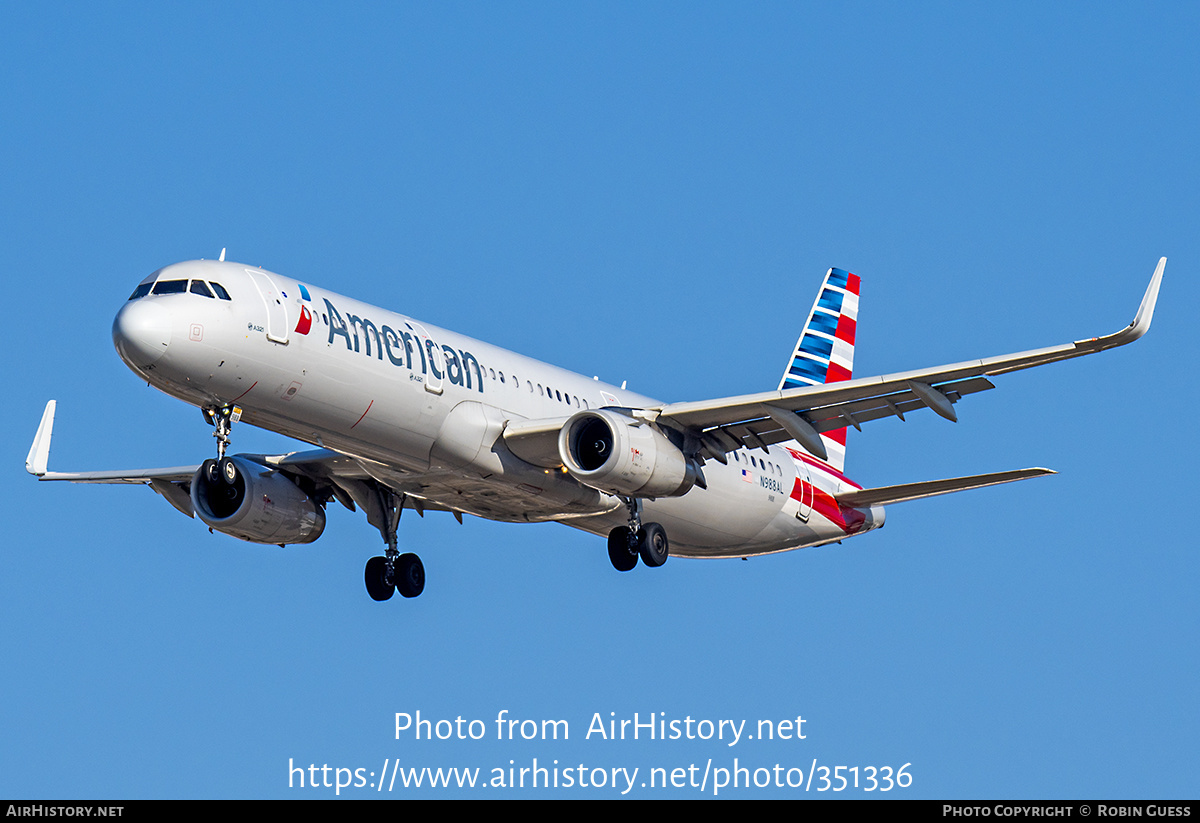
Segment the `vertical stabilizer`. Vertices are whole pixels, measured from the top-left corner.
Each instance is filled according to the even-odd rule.
[[[831,268],[827,274],[779,385],[780,390],[849,380],[852,376],[860,281],[858,276],[841,269]],[[828,455],[826,462],[839,471],[844,470],[846,429],[842,428],[820,434]]]

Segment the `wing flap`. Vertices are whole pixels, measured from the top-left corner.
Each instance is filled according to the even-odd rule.
[[[818,434],[849,426],[859,428],[860,424],[887,417],[899,417],[903,420],[905,414],[928,407],[910,388],[902,391],[829,405],[803,411],[802,416]],[[794,439],[792,435],[773,419],[766,416],[706,429],[704,435],[720,445],[726,452],[746,447],[759,448]],[[981,376],[944,385],[938,388],[951,403],[957,403],[962,396],[994,388],[994,384]]]
[[[155,478],[149,481],[150,487],[164,498],[176,509],[190,518],[195,516],[194,510],[187,484],[167,481]]]

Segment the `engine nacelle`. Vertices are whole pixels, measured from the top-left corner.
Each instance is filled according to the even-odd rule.
[[[667,497],[683,495],[695,485],[699,472],[698,466],[656,426],[609,410],[587,410],[574,414],[560,430],[558,444],[560,458],[570,475],[587,485],[613,494],[634,497]]]
[[[250,542],[280,544],[313,542],[322,534],[326,521],[324,510],[282,473],[240,457],[226,457],[220,461],[206,460],[194,476],[191,485],[191,502],[196,513],[204,523],[216,530]]]

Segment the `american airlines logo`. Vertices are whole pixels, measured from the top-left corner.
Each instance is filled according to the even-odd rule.
[[[383,360],[385,355],[393,365],[423,374],[429,374],[437,380],[446,379],[452,384],[483,392],[483,380],[480,366],[475,356],[468,351],[455,349],[448,345],[439,345],[429,336],[420,337],[412,330],[396,330],[387,325],[378,326],[370,320],[347,313],[345,318],[326,297],[325,301],[329,322],[328,344],[332,345],[335,339],[343,338],[348,350]]]
[[[296,334],[307,335],[310,331],[312,323],[312,315],[307,306],[301,306],[301,312],[295,330]]]

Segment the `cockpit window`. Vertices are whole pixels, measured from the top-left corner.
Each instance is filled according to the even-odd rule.
[[[231,298],[227,291],[218,283],[214,282],[209,283],[220,299],[225,300],[231,300]]]
[[[146,296],[149,292],[154,283],[150,282],[146,282],[139,284],[128,300],[131,301]]]
[[[155,284],[152,293],[156,295],[185,293],[187,290],[188,280],[164,280]]]
[[[200,280],[192,280],[189,291],[194,294],[204,296],[212,299],[214,296],[204,281]]]

